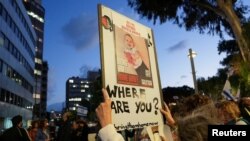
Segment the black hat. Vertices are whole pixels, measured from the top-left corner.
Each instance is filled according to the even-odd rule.
[[[13,126],[17,126],[21,121],[22,123],[22,116],[20,115],[16,115],[18,116],[15,116],[11,119]]]

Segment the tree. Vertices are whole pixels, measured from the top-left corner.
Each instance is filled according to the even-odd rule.
[[[241,96],[249,96],[250,94],[250,88],[248,76],[249,72],[249,70],[245,68],[244,63],[242,63],[242,59],[239,52],[240,52],[235,40],[223,40],[225,41],[220,41],[218,47],[219,54],[223,52],[227,53],[226,54],[226,56],[221,62],[221,63],[227,70],[229,69],[233,69],[233,73],[229,78],[229,80],[234,91],[237,91],[240,85]]]
[[[185,97],[190,96],[192,94],[194,94],[194,89],[184,85],[185,86],[179,87],[167,87],[162,89],[163,97],[163,98],[166,103],[175,102],[179,101],[180,100]]]
[[[243,27],[243,23],[246,23],[246,18],[243,16],[249,11],[249,7],[244,5],[241,0],[179,0],[128,0],[128,5],[136,10],[141,16],[154,21],[154,25],[158,19],[162,23],[167,21],[171,21],[175,24],[179,25],[180,27],[184,26],[187,31],[198,29],[200,33],[205,33],[206,30],[211,35],[217,34],[223,38],[223,33],[224,31],[230,36],[235,39],[238,45],[241,55],[243,59],[247,64],[248,68],[250,67],[250,54],[249,49],[250,47],[249,42],[247,37],[244,33]]]
[[[221,95],[225,82],[227,78],[227,68],[223,68],[225,69],[218,69],[218,71],[216,75],[211,77],[206,78],[208,79],[202,78],[200,78],[197,80],[198,86],[201,91],[207,95],[209,95],[214,101],[218,100],[222,98],[222,95]]]

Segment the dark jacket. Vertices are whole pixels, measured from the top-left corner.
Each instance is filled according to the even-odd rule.
[[[61,126],[59,128],[57,133],[57,137],[56,141],[71,141],[71,134],[72,132],[71,125],[70,121],[65,121],[67,122],[62,122]]]
[[[3,141],[31,141],[27,132],[24,128],[14,127],[12,127],[8,129],[0,136],[0,140]]]

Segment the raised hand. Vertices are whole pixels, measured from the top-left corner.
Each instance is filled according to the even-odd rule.
[[[172,116],[171,112],[168,107],[166,103],[164,101],[164,109],[160,109],[161,113],[166,117],[167,122],[170,126],[174,126],[175,125],[175,121],[173,117]]]
[[[102,92],[104,98],[104,102],[100,103],[100,104],[96,109],[96,114],[98,118],[102,128],[103,127],[104,127],[109,124],[112,124],[111,105],[111,100],[106,90],[106,88],[105,90],[103,87]]]

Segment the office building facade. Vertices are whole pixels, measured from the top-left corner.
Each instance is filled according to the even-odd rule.
[[[42,4],[41,0],[23,0],[24,5],[31,20],[32,24],[37,36],[35,52],[35,68],[34,72],[35,78],[35,86],[33,96],[35,102],[34,105],[33,114],[34,118],[42,118],[46,117],[46,113],[47,95],[47,81],[48,63],[43,61],[43,54],[44,34],[44,22],[45,10],[42,6]]]
[[[0,112],[0,129],[5,129],[10,127],[11,123],[10,119],[14,116],[18,114],[23,116],[24,126],[26,121],[32,118],[32,109],[34,101],[33,97],[34,83],[35,85],[34,73],[35,61],[34,63],[35,53],[35,49],[37,37],[29,17],[23,4],[22,1],[16,0],[1,0],[0,3]]]
[[[78,106],[82,106],[86,107],[89,105],[83,105],[88,101],[91,96],[90,91],[90,83],[92,83],[85,78],[76,77],[72,77],[68,79],[66,83],[66,109],[72,111],[76,110]]]

